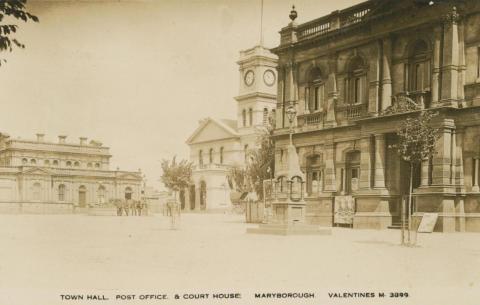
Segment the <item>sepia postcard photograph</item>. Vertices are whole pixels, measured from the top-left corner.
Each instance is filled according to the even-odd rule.
[[[480,305],[480,0],[0,0],[0,273],[0,305]]]

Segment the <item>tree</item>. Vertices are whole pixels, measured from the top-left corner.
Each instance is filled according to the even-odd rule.
[[[24,49],[25,45],[18,41],[14,36],[18,29],[18,25],[12,23],[15,19],[20,20],[26,22],[30,20],[35,22],[39,21],[38,17],[27,12],[25,6],[28,0],[0,0],[0,51],[7,51],[11,52],[14,46]],[[0,66],[7,61],[0,58]]]
[[[233,167],[229,169],[227,176],[228,181],[230,188],[231,189],[237,192],[242,193],[249,191],[248,188],[246,181],[246,174],[247,176],[246,169],[245,169],[238,167]]]
[[[178,162],[176,161],[176,157],[173,157],[171,161],[164,159],[162,160],[161,165],[163,173],[162,172],[161,180],[165,186],[173,192],[176,200],[176,193],[179,191],[188,187],[191,181],[193,165],[192,163],[185,160]]]
[[[397,134],[399,138],[399,143],[395,146],[399,155],[402,159],[410,164],[409,197],[408,204],[409,214],[408,237],[408,243],[410,243],[411,217],[413,178],[413,171],[415,166],[420,166],[421,162],[432,158],[435,152],[435,147],[439,135],[438,130],[430,125],[432,119],[436,114],[430,111],[421,111],[418,116],[407,118],[398,130]],[[404,242],[404,229],[403,216],[402,219],[402,245]],[[404,209],[402,205],[402,216]]]
[[[264,192],[263,187],[263,181],[272,178],[274,173],[275,159],[275,144],[273,139],[273,135],[275,123],[274,117],[270,116],[268,124],[264,128],[260,129],[259,137],[257,139],[257,146],[258,148],[250,150],[248,153],[246,173],[252,187],[256,193],[258,198],[262,201]]]

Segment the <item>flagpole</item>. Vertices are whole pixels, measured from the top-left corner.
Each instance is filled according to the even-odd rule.
[[[264,0],[261,0],[261,8],[260,29],[260,46],[263,46],[263,4]]]

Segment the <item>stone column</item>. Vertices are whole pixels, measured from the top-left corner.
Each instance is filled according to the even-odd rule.
[[[372,171],[372,159],[373,154],[372,145],[372,140],[370,136],[365,136],[360,139],[360,174],[359,189],[371,189],[371,183],[372,179],[371,175]]]
[[[201,189],[200,184],[197,184],[195,190],[195,205],[194,209],[195,211],[199,211],[200,210],[201,198]]]
[[[335,55],[330,55],[329,60],[328,58],[329,64],[329,71],[326,89],[327,89],[328,95],[325,120],[324,123],[325,127],[334,127],[337,125],[335,111],[335,105],[338,99],[337,84],[336,76],[337,56]]]
[[[285,97],[284,92],[285,94],[285,70],[283,66],[278,66],[277,69],[278,80],[277,95],[277,100],[276,113],[275,111],[276,116],[275,119],[277,123],[277,127],[284,127],[284,109],[283,109]]]
[[[442,29],[440,25],[437,25],[434,30],[433,62],[432,79],[432,83],[431,96],[432,100],[431,107],[435,107],[438,106],[439,100],[440,81],[441,53],[441,43]]]
[[[473,168],[472,178],[474,181],[472,188],[472,192],[480,192],[479,181],[478,182],[479,174],[479,159],[477,158],[473,158],[474,165]]]
[[[425,187],[429,185],[428,181],[429,171],[429,161],[428,159],[421,161],[421,187]]]
[[[458,129],[455,134],[456,136],[456,145],[454,148],[456,151],[456,158],[455,163],[456,167],[455,174],[455,184],[464,190],[464,174],[463,153],[463,148],[464,130]]]
[[[336,188],[335,165],[335,144],[333,143],[327,143],[329,144],[325,144],[324,148],[325,154],[325,178],[324,176],[325,182],[325,187],[324,192],[336,192]]]
[[[386,150],[386,143],[384,134],[375,135],[375,168],[374,187],[384,189],[385,187],[385,172]]]
[[[441,135],[437,142],[435,151],[438,153],[433,156],[433,172],[432,176],[433,184],[441,186],[448,185],[451,183],[451,179],[452,145],[451,141],[452,139],[452,131],[454,128],[454,123],[452,119],[444,119],[440,127],[440,133]]]
[[[455,7],[454,7],[451,13],[445,16],[444,17],[444,29],[443,34],[444,38],[443,55],[442,76],[442,87],[441,98],[442,104],[451,105],[456,105],[458,98],[458,80],[459,58],[459,43],[458,26],[457,24],[459,17]]]
[[[365,98],[367,99],[368,107],[368,113],[375,116],[378,115],[379,110],[380,98],[380,68],[382,60],[381,55],[381,41],[378,41],[376,50],[376,54],[369,54],[373,60],[370,61],[368,77],[366,79],[367,84],[366,85],[367,94]]]
[[[381,110],[384,110],[391,106],[392,102],[392,90],[391,67],[391,60],[392,44],[391,39],[392,38],[388,37],[383,39],[382,70],[383,77],[382,82],[382,106]]]

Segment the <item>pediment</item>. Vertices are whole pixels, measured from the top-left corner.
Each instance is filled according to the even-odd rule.
[[[22,171],[22,174],[35,175],[52,175],[52,172],[46,169],[42,168],[27,168]]]
[[[239,136],[237,132],[230,127],[215,119],[208,118],[200,125],[190,137],[187,141],[187,144],[192,144],[210,141],[222,140],[237,137]]]
[[[142,178],[139,174],[129,173],[125,173],[117,176],[117,178],[121,179],[130,180],[141,180]]]

